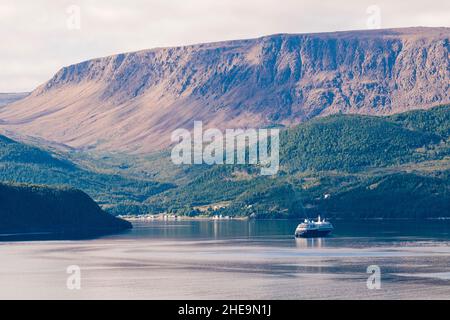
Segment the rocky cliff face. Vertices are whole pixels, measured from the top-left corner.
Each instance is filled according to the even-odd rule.
[[[170,142],[170,134],[175,128],[192,126],[194,120],[203,120],[206,125],[222,128],[261,126],[275,124],[291,125],[313,117],[337,112],[367,114],[388,114],[450,102],[450,65],[449,28],[410,28],[404,29],[289,35],[285,34],[269,36],[256,39],[147,50],[91,60],[63,68],[49,81],[37,89],[28,97],[16,103],[0,109],[0,128],[11,130],[82,148],[91,147],[101,150],[136,152],[146,152],[167,146]]]

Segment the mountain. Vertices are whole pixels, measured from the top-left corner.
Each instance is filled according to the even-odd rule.
[[[276,176],[260,176],[258,168],[250,166],[215,165],[199,174],[188,183],[148,198],[147,202],[154,212],[166,211],[183,214],[194,215],[206,209],[208,214],[239,215],[249,215],[261,218],[311,216],[321,212],[337,218],[432,218],[450,216],[450,104],[426,110],[419,110],[388,116],[379,117],[362,115],[332,115],[311,120],[283,131],[280,137],[280,170]]]
[[[132,228],[130,223],[106,213],[85,193],[75,189],[51,188],[42,186],[24,185],[13,185],[0,183],[0,239],[5,240],[5,234],[10,234],[9,240],[14,233],[14,238],[30,236],[29,233],[51,233],[46,237],[53,238],[74,238],[98,235]]]
[[[14,102],[21,99],[25,98],[29,93],[28,92],[25,92],[21,93],[0,93],[0,107]]]
[[[172,184],[158,182],[143,178],[139,179],[123,176],[111,170],[97,170],[76,164],[69,159],[67,154],[58,154],[19,142],[13,140],[4,136],[0,135],[0,182],[9,182],[58,186],[65,186],[80,189],[87,193],[108,212],[117,214],[124,213],[145,213],[146,209],[142,202],[153,195],[171,188]]]
[[[394,29],[307,34],[278,34],[255,39],[231,41],[167,48],[158,48],[94,59],[62,68],[53,78],[35,90],[24,99],[0,108],[0,130],[7,130],[63,144],[76,148],[115,152],[140,153],[163,149],[169,145],[172,130],[180,127],[191,128],[194,120],[202,120],[206,126],[225,128],[279,125],[291,126],[312,118],[340,112],[373,115],[389,115],[413,109],[429,108],[435,105],[450,102],[450,75],[449,44],[450,28],[406,28]]]

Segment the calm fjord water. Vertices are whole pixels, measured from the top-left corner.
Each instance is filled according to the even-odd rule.
[[[165,221],[137,222],[134,229],[124,233],[91,240],[68,241],[0,242],[0,298],[113,299],[371,299],[450,299],[450,221],[360,221],[356,222],[334,221],[335,231],[331,237],[318,239],[294,239],[293,234],[298,221],[280,220],[262,221]],[[69,290],[66,284],[68,276],[66,270],[71,264],[81,267],[81,290]],[[381,268],[381,289],[368,290],[366,283],[368,277],[367,268],[372,264]]]

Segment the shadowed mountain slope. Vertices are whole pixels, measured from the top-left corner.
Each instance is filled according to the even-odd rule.
[[[22,234],[31,233],[54,233],[68,237],[90,236],[132,228],[131,224],[106,213],[86,194],[76,189],[60,188],[51,188],[42,186],[24,185],[12,185],[0,183],[0,233],[18,233]]]

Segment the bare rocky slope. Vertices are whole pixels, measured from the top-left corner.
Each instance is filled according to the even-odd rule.
[[[450,75],[449,46],[450,28],[408,28],[382,30],[308,34],[278,34],[255,39],[146,50],[90,60],[63,68],[51,79],[20,101],[0,108],[0,129],[37,137],[78,148],[93,148],[97,150],[142,153],[160,149],[169,145],[172,130],[180,127],[191,128],[194,120],[202,120],[208,126],[223,128],[263,126],[277,124],[292,125],[314,117],[338,112],[377,115],[391,114],[413,109],[419,109],[450,102]]]

